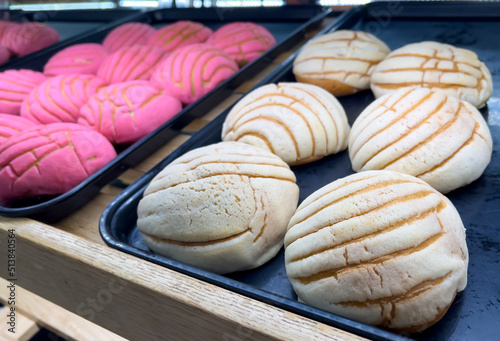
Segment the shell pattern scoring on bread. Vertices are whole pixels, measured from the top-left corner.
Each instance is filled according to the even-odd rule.
[[[380,63],[376,66],[371,78],[371,89],[376,98],[404,87],[419,86],[442,91],[447,94],[468,102],[478,108],[483,108],[492,93],[493,84],[491,75],[485,64],[479,60],[477,54],[470,50],[432,41],[427,41],[406,45],[392,52]]]
[[[166,58],[166,53],[160,48],[148,46],[134,45],[136,46],[126,47],[120,49],[106,57],[99,67],[97,72],[97,76],[109,84],[118,83],[135,80],[144,80],[149,81],[154,69]]]
[[[420,331],[435,323],[446,313],[456,294],[464,289],[467,283],[468,251],[465,236],[465,229],[458,213],[451,202],[443,195],[423,181],[408,175],[391,171],[368,171],[351,175],[333,182],[316,191],[303,201],[290,221],[285,238],[285,264],[288,277],[300,300],[312,306],[365,323],[407,332]]]
[[[150,25],[145,23],[135,22],[121,24],[108,33],[103,41],[102,45],[111,53],[115,52],[122,48],[140,45],[145,45],[149,39],[157,31]]]
[[[347,140],[350,128],[344,109],[335,97],[325,90],[315,85],[299,83],[281,83],[265,85],[254,90],[241,99],[231,110],[225,120],[222,131],[222,141],[237,141],[254,145],[270,151],[279,156],[290,165],[304,164],[338,152],[347,148]]]
[[[112,144],[119,144],[132,143],[149,134],[182,110],[180,101],[155,87],[151,83],[144,81],[131,81],[111,85],[101,89],[91,97],[81,109],[77,123],[88,126],[104,135]]]
[[[378,98],[361,113],[354,123],[349,138],[349,155],[354,171],[379,170],[383,169],[397,171],[415,176],[425,181],[442,193],[464,186],[479,178],[491,160],[492,152],[492,138],[488,127],[480,112],[469,103],[426,88],[405,88]]]
[[[54,123],[45,125],[38,125],[20,132],[0,144],[0,201],[5,201],[35,197],[41,195],[56,195],[68,191],[79,184],[117,156],[116,151],[104,136],[87,127],[73,123]]]
[[[232,57],[240,68],[255,60],[277,43],[273,35],[263,26],[250,22],[233,22],[222,26],[213,33],[205,43],[218,47]]]
[[[104,81],[95,76],[91,75],[68,74],[49,78],[32,90],[22,103],[20,115],[40,124],[45,124],[61,122],[65,122],[76,123],[79,117],[80,109],[88,100],[93,94],[106,85]]]
[[[156,85],[165,89],[171,94],[180,99],[183,104],[191,104],[206,94],[238,71],[238,67],[235,61],[223,51],[216,47],[206,44],[191,44],[177,49],[164,60],[158,64],[152,75],[151,81]]]
[[[192,150],[175,160],[161,171],[149,184],[138,206],[138,216],[137,225],[146,244],[155,252],[178,261],[220,274],[258,267],[274,257],[282,247],[287,225],[297,206],[299,191],[294,174],[286,163],[277,156],[261,148],[237,142],[222,142]]]
[[[166,53],[170,53],[179,48],[190,45],[203,43],[212,35],[213,31],[208,27],[200,23],[187,20],[179,20],[179,21],[163,27],[156,31],[148,40],[146,44],[147,46],[151,46],[163,49]]]
[[[23,101],[28,97],[32,90],[43,82],[47,80],[47,79],[43,73],[21,68],[20,70],[7,70],[0,73],[0,112],[3,113],[15,115],[19,115]]]
[[[325,89],[338,97],[352,94],[369,88],[371,75],[376,65],[384,59],[390,51],[389,47],[383,42],[372,34],[360,31],[340,30],[317,37],[306,44],[294,60],[293,71],[297,81],[317,85]]]

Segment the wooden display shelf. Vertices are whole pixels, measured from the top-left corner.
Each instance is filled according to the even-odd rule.
[[[113,249],[105,245],[98,232],[98,223],[103,211],[122,189],[108,185],[92,200],[73,214],[51,226],[28,218],[14,218],[0,217],[0,245],[1,259],[7,260],[7,241],[10,228],[15,230],[16,250],[16,279],[18,310],[29,318],[62,335],[77,339],[86,333],[74,334],[75,330],[92,332],[94,339],[122,339],[111,332],[130,340],[336,340],[362,340],[360,337],[176,272]],[[211,111],[185,128],[183,132],[139,165],[125,172],[119,179],[122,183],[130,184],[161,160],[243,95],[316,33],[316,30],[285,54],[278,56],[268,68],[243,85],[231,96]],[[5,290],[8,276],[6,263],[1,267],[2,287],[0,301],[6,304],[8,296]],[[60,323],[61,319],[47,318],[46,314],[64,315],[66,309],[71,323]],[[318,31],[331,22],[332,18],[326,18]]]

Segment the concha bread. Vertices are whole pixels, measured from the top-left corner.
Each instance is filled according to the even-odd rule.
[[[354,123],[349,138],[349,153],[353,169],[359,171],[384,169],[397,171],[415,176],[425,181],[441,192],[445,193],[459,187],[464,186],[479,178],[490,161],[492,153],[492,139],[488,126],[476,108],[469,103],[426,88],[406,88],[384,96],[376,100],[363,111]]]
[[[36,125],[36,123],[28,119],[16,115],[6,114],[0,113],[0,145],[4,141],[11,137],[16,135],[23,131],[28,129]]]
[[[74,74],[68,74],[49,78],[38,86],[36,86],[24,100],[21,106],[20,115],[33,121],[40,124],[45,124],[63,122],[76,123],[80,113],[80,109],[88,100],[93,94],[106,85],[104,81],[97,77],[92,75]]]
[[[285,262],[287,274],[300,300],[310,305],[365,323],[401,331],[414,332],[422,330],[437,322],[446,313],[456,294],[464,289],[467,283],[468,252],[465,236],[465,229],[458,213],[450,201],[423,181],[411,176],[391,171],[367,171],[340,179],[320,189],[305,199],[291,219],[285,238]]]
[[[156,31],[151,25],[145,23],[135,22],[131,22],[129,23],[121,24],[108,33],[102,43],[104,47],[110,52],[115,52],[122,48],[140,45],[145,45],[149,39]]]
[[[109,84],[119,83],[136,80],[142,80],[149,81],[154,70],[165,58],[166,54],[162,49],[149,46],[136,45],[122,48],[107,56],[100,65],[97,71],[97,76]]]
[[[0,73],[0,112],[8,114],[19,115],[20,113],[21,106],[25,98],[28,97],[31,91],[40,84],[48,79],[40,72],[24,69],[18,70],[7,70]]]
[[[249,22],[233,22],[224,25],[215,31],[208,39],[205,43],[218,47],[233,58],[240,68],[255,60],[275,45],[276,41],[274,37],[264,26]]]
[[[171,94],[180,99],[183,104],[187,105],[191,104],[209,92],[238,71],[238,67],[235,61],[223,51],[216,47],[206,44],[191,44],[177,49],[157,65],[152,74],[151,81],[156,85],[167,90]]]
[[[266,85],[258,88],[248,94],[235,105],[226,118],[222,130],[222,140],[227,141],[237,141],[254,145],[267,150],[279,156],[290,165],[304,164],[338,152],[347,148],[347,140],[350,128],[344,109],[335,97],[320,87],[308,84],[298,83],[279,83]]]
[[[36,197],[40,195],[51,195],[60,194],[72,189],[114,159],[117,155],[115,150],[105,137],[89,128],[73,123],[54,123],[45,125],[37,125],[22,131],[0,143],[0,201],[6,201]]]
[[[478,108],[483,108],[492,93],[493,86],[491,74],[485,64],[479,60],[477,55],[472,51],[437,42],[428,41],[406,45],[393,51],[380,63],[376,67],[371,78],[371,88],[376,98],[404,87],[418,86],[442,91],[447,94],[468,102]]]
[[[146,44],[147,46],[151,46],[163,49],[166,53],[170,53],[179,48],[190,45],[204,43],[213,33],[212,29],[200,23],[187,20],[180,20],[176,22],[158,29],[148,40]]]
[[[44,66],[44,74],[47,76],[54,76],[66,74],[87,74],[96,75],[98,69],[101,64],[108,55],[107,51],[101,44],[93,43],[83,43],[69,46],[59,51],[50,58]]]
[[[217,273],[226,273],[258,267],[274,257],[281,247],[288,222],[297,207],[299,191],[294,174],[280,158],[269,152],[253,146],[236,142],[222,142],[193,150],[183,155],[166,167],[152,180],[138,206],[138,218],[137,225],[147,245],[155,252],[170,258]]]
[[[297,81],[317,85],[325,89],[338,97],[352,94],[370,88],[370,77],[376,65],[386,57],[390,50],[386,44],[372,34],[360,31],[342,30],[323,35],[311,41],[303,48],[294,61],[293,72]]]
[[[102,134],[113,144],[119,144],[132,143],[152,132],[170,119],[183,109],[179,100],[169,95],[145,81],[130,81],[111,85],[101,89],[88,99],[86,104],[81,107],[80,114],[77,123],[82,125],[88,126]]]

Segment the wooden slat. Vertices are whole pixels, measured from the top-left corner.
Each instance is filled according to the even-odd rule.
[[[0,309],[0,340],[5,341],[28,341],[39,331],[39,327],[37,325],[35,321],[34,321],[17,310],[14,313],[15,317],[13,322],[12,320],[13,326],[9,325],[11,317],[7,314],[11,314],[9,306],[4,306],[6,307]],[[7,282],[0,278],[2,289],[7,287]],[[3,297],[1,298],[4,304],[6,300],[4,302]],[[2,290],[2,293],[6,290]]]
[[[212,340],[219,339],[236,340],[243,335],[253,340],[360,340],[361,338],[342,331],[204,282],[95,243],[90,242],[66,232],[32,220],[23,218],[13,219],[0,217],[0,250],[6,250],[7,230],[15,228],[18,285],[125,338],[132,340]],[[0,275],[6,279],[6,267],[0,267]]]
[[[29,340],[39,329],[36,324],[47,329],[64,338],[85,341],[103,340],[110,341],[125,341],[127,340],[97,325],[90,322],[83,318],[60,307],[18,286],[16,288],[16,294],[19,298],[16,302],[16,317],[21,316],[26,320],[30,321],[33,326],[29,333],[25,333],[26,338],[22,340]],[[0,299],[3,303],[7,302],[8,295],[7,287],[8,283],[5,279],[0,279]],[[18,318],[18,326],[26,328],[27,326],[25,321]],[[1,332],[4,328],[0,328],[0,340],[3,340]],[[3,318],[3,309],[0,317]],[[6,325],[1,322],[1,326]]]

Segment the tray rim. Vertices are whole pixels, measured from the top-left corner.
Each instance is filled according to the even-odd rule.
[[[203,139],[207,138],[205,132],[212,131],[215,127],[219,128],[228,112],[235,103],[210,122],[202,129],[120,193],[105,209],[99,222],[99,233],[107,245],[123,252],[196,278],[249,297],[266,303],[270,303],[266,298],[262,299],[260,293],[255,294],[255,290],[262,292],[263,290],[254,288],[247,284],[181,263],[153,253],[149,253],[127,244],[130,249],[123,248],[123,243],[108,232],[108,224],[115,220],[115,214],[119,211],[121,206],[130,201],[136,200],[137,195],[141,194],[147,185],[158,172],[175,159],[197,145],[203,144]],[[406,337],[332,314],[341,318],[332,324],[331,320],[313,319],[321,323],[325,323],[358,335],[378,340],[407,339]],[[379,9],[391,2],[385,1],[380,1],[354,7],[340,16],[330,25],[321,31],[316,36],[336,30],[353,20],[363,19],[370,10]],[[310,314],[306,316],[300,309],[308,308],[314,310],[318,309],[271,293],[269,293],[282,302],[277,304],[275,300],[271,305],[311,318]],[[300,51],[300,49],[283,63],[283,67],[276,70],[253,88],[269,83],[273,80],[290,71],[292,61]],[[416,0],[402,3],[413,8],[417,8],[421,11],[411,11],[410,15],[397,17],[396,19],[428,18],[424,14],[428,14],[427,10],[422,10],[423,3]],[[444,18],[444,20],[477,19],[477,10],[471,13],[457,12],[455,17]],[[449,1],[448,4],[483,6],[474,1]],[[346,320],[353,323],[372,328],[362,330],[356,329],[351,325],[347,327],[341,324]],[[488,18],[500,18],[500,12],[493,13],[487,10]],[[439,8],[444,4],[440,1],[433,1],[426,3]],[[500,9],[500,3],[484,3],[496,9]],[[238,283],[234,288],[227,287],[231,281]],[[242,284],[250,293],[240,292]],[[299,305],[283,303],[283,300],[291,301]],[[434,12],[434,19],[442,19]],[[220,277],[214,281],[213,276]],[[380,334],[370,334],[374,331]],[[221,279],[224,283],[216,282]],[[167,266],[163,261],[167,259]]]
[[[128,169],[139,163],[173,138],[181,134],[181,129],[194,120],[200,117],[201,107],[209,106],[223,98],[224,93],[232,94],[237,87],[242,84],[248,75],[263,70],[269,62],[296,40],[300,39],[308,30],[312,29],[332,13],[332,10],[322,6],[304,6],[317,13],[312,18],[300,20],[301,24],[281,42],[254,61],[242,68],[230,78],[220,84],[196,102],[184,108],[177,115],[148,135],[119,152],[118,156],[84,181],[67,192],[37,204],[19,207],[6,207],[0,201],[0,215],[8,217],[28,217],[40,220],[44,222],[55,222],[72,213],[89,201],[106,185],[112,182]],[[73,39],[69,39],[26,57],[25,62],[36,59],[41,55],[45,55],[75,43],[75,40],[79,41],[104,32],[108,32],[117,26],[124,23],[134,21],[146,22],[151,21],[156,12],[170,9],[156,9],[150,11],[135,14],[101,27],[94,33]],[[189,13],[200,9],[178,9],[177,11]],[[205,13],[214,12],[210,9],[201,9]]]

